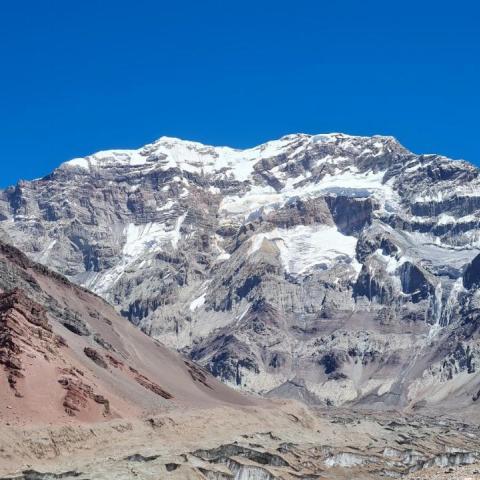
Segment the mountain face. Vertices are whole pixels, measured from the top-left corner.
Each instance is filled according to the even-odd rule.
[[[165,137],[138,150],[113,150],[66,162],[45,178],[17,184],[0,192],[0,225],[4,238],[27,254],[108,300],[129,320],[156,339],[187,354],[227,384],[258,393],[297,398],[312,403],[418,407],[430,403],[473,404],[480,396],[480,346],[478,329],[480,322],[480,171],[468,163],[439,156],[412,154],[391,137],[355,137],[342,134],[290,135],[248,150],[214,147]]]

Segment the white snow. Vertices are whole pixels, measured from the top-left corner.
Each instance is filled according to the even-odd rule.
[[[476,221],[479,221],[480,219],[473,215],[472,214],[463,216],[464,217],[455,218],[454,216],[446,214],[442,214],[437,217],[437,225],[452,225],[464,223],[468,223]],[[428,217],[426,217],[427,219],[428,221]]]
[[[243,319],[248,312],[250,308],[250,305],[247,305],[247,306],[242,313],[238,316],[237,320],[239,321]]]
[[[385,255],[381,249],[377,249],[374,253],[375,257],[384,264],[386,272],[393,276],[397,273],[399,267],[405,263],[409,258],[403,254],[398,257],[396,256]],[[396,278],[395,276],[395,280],[399,280]]]
[[[197,309],[204,305],[205,301],[205,297],[206,295],[205,293],[191,302],[189,307],[190,311],[193,311]]]
[[[220,254],[216,257],[216,261],[221,262],[221,261],[225,261],[229,259],[231,255],[228,253],[225,252]]]
[[[57,242],[57,240],[51,240],[50,242],[44,250],[36,257],[36,261],[41,262],[47,262],[47,261],[49,257],[50,253]]]
[[[129,258],[136,258],[141,254],[169,244],[176,249],[180,236],[180,228],[186,215],[184,214],[177,219],[175,228],[168,230],[164,223],[150,223],[138,225],[131,223],[126,226],[125,231],[126,241],[123,248],[123,255]]]
[[[290,229],[276,229],[270,232],[254,235],[250,240],[249,256],[260,249],[264,240],[271,241],[276,245],[280,252],[281,260],[287,272],[298,274],[303,274],[317,266],[327,268],[331,266],[342,257],[350,264],[358,274],[361,267],[355,258],[356,238],[344,235],[338,231],[336,227],[322,225],[306,226],[300,225]]]
[[[437,219],[437,224],[440,225],[445,225],[449,224],[456,223],[456,219],[452,216],[447,214],[441,214]]]
[[[356,466],[361,465],[367,462],[366,458],[358,454],[343,452],[336,454],[329,457],[324,461],[325,465],[329,467],[334,467],[339,466],[345,468],[350,468]]]
[[[128,268],[153,252],[165,249],[172,248],[176,249],[181,236],[180,229],[186,215],[185,213],[177,218],[174,228],[169,228],[163,223],[149,223],[137,225],[133,223],[126,225],[123,231],[125,239],[120,260],[116,266],[93,277],[87,282],[86,287],[92,289],[102,295],[107,294]],[[144,266],[149,265],[144,262],[139,265]]]
[[[313,142],[324,143],[334,143],[338,141],[336,140],[342,140],[356,138],[350,135],[337,132],[333,132],[331,133],[319,134],[311,136],[311,141]]]
[[[312,142],[323,143],[335,143],[337,139],[334,135],[330,134],[317,134],[319,135],[314,135],[311,140]]]
[[[420,163],[414,163],[404,169],[404,172],[407,173],[412,173],[419,170],[423,165]]]
[[[101,151],[84,158],[77,158],[64,163],[61,167],[80,167],[88,170],[93,167],[100,168],[115,166],[144,166],[166,170],[173,168],[177,168],[183,171],[197,174],[224,175],[231,175],[239,181],[245,181],[251,174],[256,163],[262,159],[274,156],[283,152],[288,145],[297,140],[310,137],[303,135],[294,135],[271,141],[253,148],[243,150],[226,147],[214,147],[195,142],[168,137],[162,137],[155,142],[137,150],[111,150]]]
[[[221,201],[220,212],[227,216],[233,215],[248,218],[281,207],[292,197],[313,198],[327,192],[348,192],[356,196],[373,196],[378,199],[384,208],[397,209],[399,201],[398,196],[393,190],[390,182],[382,183],[384,172],[360,174],[354,166],[349,169],[333,175],[327,175],[318,182],[310,182],[300,186],[299,182],[309,177],[299,177],[288,180],[282,190],[278,192],[272,187],[255,185],[242,196],[227,196]]]
[[[71,160],[64,163],[63,165],[68,166],[74,167],[78,167],[89,170],[89,163],[87,159],[83,158],[76,158]]]
[[[156,210],[158,211],[162,211],[171,209],[175,204],[172,200],[168,200],[165,204],[161,206],[157,206]]]
[[[89,170],[93,167],[98,167],[98,168],[114,166],[139,166],[147,164],[147,158],[141,154],[142,150],[104,150],[83,158],[76,158],[62,164],[61,167],[80,167]]]
[[[472,182],[466,185],[458,185],[452,189],[450,185],[439,182],[437,186],[419,194],[413,198],[413,202],[420,203],[440,202],[452,198],[457,198],[478,197],[480,196],[478,183]]]

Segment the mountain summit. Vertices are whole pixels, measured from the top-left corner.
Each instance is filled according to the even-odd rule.
[[[0,192],[0,226],[8,239],[34,259],[66,275],[70,280],[103,296],[125,317],[153,337],[184,352],[229,385],[259,393],[298,398],[311,403],[416,406],[432,403],[472,405],[480,389],[479,305],[480,195],[479,169],[465,162],[451,160],[439,155],[415,155],[389,136],[363,137],[334,133],[317,135],[294,134],[245,150],[209,146],[167,137],[136,150],[109,150],[67,162],[44,178],[12,186]]]

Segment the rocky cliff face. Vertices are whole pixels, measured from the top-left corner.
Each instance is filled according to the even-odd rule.
[[[5,236],[32,258],[55,269],[112,302],[124,316],[152,336],[184,352],[230,385],[256,392],[299,398],[313,403],[340,404],[348,402],[388,405],[422,405],[426,402],[473,402],[480,388],[477,371],[480,360],[479,323],[480,184],[479,170],[470,164],[435,155],[414,155],[390,137],[354,137],[342,134],[314,135],[291,135],[248,150],[213,147],[166,137],[138,150],[102,152],[65,163],[47,177],[8,188],[0,193],[0,226]]]

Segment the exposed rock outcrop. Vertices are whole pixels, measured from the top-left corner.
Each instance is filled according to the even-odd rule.
[[[24,368],[22,358],[25,352],[32,356],[37,354],[47,358],[57,355],[58,349],[66,345],[65,339],[53,333],[52,328],[47,318],[45,308],[27,297],[24,292],[18,288],[0,295],[0,362],[7,374],[9,386],[13,389],[18,397],[22,396],[20,382],[24,377]]]

